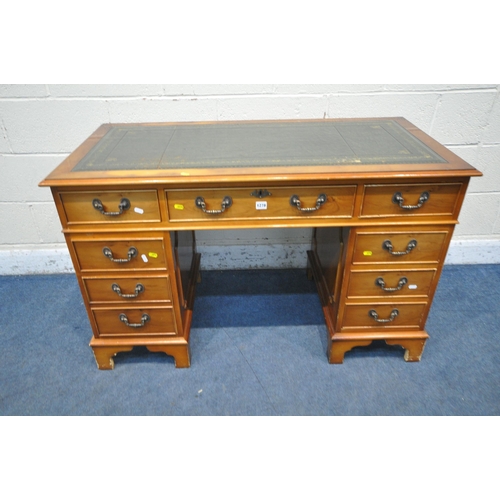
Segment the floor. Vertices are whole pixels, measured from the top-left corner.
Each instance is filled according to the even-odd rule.
[[[500,265],[472,265],[468,266],[445,266],[427,324],[430,337],[420,363],[405,363],[401,347],[377,343],[346,353],[344,365],[329,365],[326,354],[327,334],[314,283],[307,280],[305,270],[204,271],[197,291],[191,335],[191,369],[176,369],[171,358],[162,353],[152,353],[140,348],[116,355],[114,371],[98,371],[89,344],[91,332],[75,276],[71,274],[22,276],[0,276],[0,334],[3,354],[0,361],[0,415],[374,415],[500,415],[500,347],[497,337],[500,324]]]

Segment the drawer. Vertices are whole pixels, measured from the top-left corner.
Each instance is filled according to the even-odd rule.
[[[350,298],[385,298],[390,299],[395,296],[406,297],[428,297],[435,276],[436,270],[378,270],[374,271],[354,271],[350,273],[347,296]]]
[[[68,224],[109,223],[115,223],[160,222],[161,220],[158,198],[156,190],[140,190],[136,191],[99,191],[59,192]]]
[[[366,217],[424,216],[454,216],[458,207],[459,197],[462,187],[462,183],[431,183],[427,184],[399,184],[365,185],[360,217]]]
[[[129,303],[140,302],[164,302],[171,303],[172,299],[171,287],[170,282],[168,277],[149,277],[139,276],[132,278],[118,276],[113,278],[83,278],[84,283],[88,298],[90,303],[109,302]]]
[[[426,302],[420,303],[397,303],[351,304],[345,306],[344,314],[341,328],[423,328],[424,320],[424,316],[427,306]]]
[[[442,231],[427,231],[389,232],[357,232],[352,260],[353,264],[400,264],[405,262],[412,263],[428,263],[437,264],[444,255],[450,231],[444,230]]]
[[[138,238],[123,240],[112,240],[108,238],[100,240],[80,240],[72,239],[71,242],[75,251],[79,266],[82,271],[104,271],[111,270],[115,271],[144,270],[167,270],[163,239],[145,238],[142,239]]]
[[[231,220],[258,219],[290,219],[307,217],[312,218],[352,218],[356,186],[300,186],[287,188],[260,188],[177,190],[167,192],[169,220],[174,221]],[[195,202],[202,198],[205,210],[223,211],[219,213],[205,213],[200,205]],[[299,201],[301,210],[290,202],[294,195]],[[264,191],[270,193],[263,197],[257,197]],[[230,202],[224,206],[224,200],[229,196]]]
[[[139,308],[127,308],[104,309],[94,309],[92,310],[99,332],[99,337],[114,336],[148,336],[153,335],[172,336],[176,335],[176,329],[174,313],[172,308],[155,308],[151,307]]]

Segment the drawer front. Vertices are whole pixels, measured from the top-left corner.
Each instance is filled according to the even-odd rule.
[[[384,270],[380,271],[373,271],[351,272],[349,281],[347,297],[352,298],[385,298],[390,299],[396,296],[403,297],[428,297],[436,271],[434,270],[400,270],[390,271]]]
[[[157,193],[155,190],[140,190],[136,191],[96,191],[74,192],[59,192],[68,224],[109,223],[118,223],[157,222],[161,221],[160,211]]]
[[[174,314],[172,308],[154,308],[150,307],[140,308],[127,308],[106,309],[94,309],[92,310],[99,332],[99,337],[114,336],[125,336],[176,335],[176,328]]]
[[[423,328],[424,319],[424,315],[427,305],[426,301],[421,303],[399,303],[383,304],[379,303],[373,304],[351,304],[346,306],[342,323],[342,328],[382,328],[386,329],[397,328]]]
[[[172,221],[234,220],[263,219],[324,218],[352,218],[356,186],[310,186],[302,187],[298,186],[289,188],[269,188],[266,196],[259,199],[258,195],[267,190],[259,188],[198,190],[167,191],[169,218]],[[207,211],[212,210],[221,211],[223,207],[223,202],[226,197],[230,197],[231,201],[230,205],[225,207],[223,213],[207,214],[195,201],[201,197]],[[291,200],[294,195],[299,201],[301,209],[313,209],[304,211],[297,208],[297,201],[293,206]]]
[[[407,216],[453,216],[456,212],[459,196],[463,183],[452,183],[450,184],[410,184],[366,185],[364,189],[364,196],[361,209],[361,217],[384,217]]]
[[[72,240],[72,244],[75,250],[80,269],[83,271],[104,271],[111,270],[115,271],[144,270],[167,270],[163,239],[142,239],[114,240],[104,239],[102,240]]]
[[[358,232],[356,236],[355,248],[353,254],[353,264],[398,264],[406,262],[411,263],[428,263],[437,264],[440,260],[446,244],[449,232],[445,231],[428,232],[408,231],[409,232],[368,233]]]
[[[168,277],[147,277],[139,276],[132,278],[126,278],[119,276],[114,278],[84,278],[83,280],[87,294],[90,303],[111,303],[115,302],[120,303],[155,302],[162,302],[171,303],[172,299],[171,287],[170,282]]]

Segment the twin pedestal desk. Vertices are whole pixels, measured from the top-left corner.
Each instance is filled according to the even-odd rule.
[[[196,251],[195,230],[314,227],[306,271],[316,282],[328,331],[328,356],[330,363],[342,363],[347,350],[379,340],[404,347],[406,361],[419,361],[428,336],[425,324],[470,177],[482,174],[403,118],[374,119],[262,121],[194,123],[104,124],[39,184],[51,188],[93,332],[90,343],[99,369],[113,369],[113,355],[140,345],[174,357],[176,367],[190,367],[189,338],[196,286],[200,273],[200,254]]]

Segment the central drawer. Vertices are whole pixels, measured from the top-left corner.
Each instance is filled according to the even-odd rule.
[[[347,185],[345,186],[301,186],[285,188],[241,188],[185,190],[177,190],[167,191],[169,221],[237,220],[260,219],[290,219],[307,217],[312,218],[351,218],[353,213],[356,186]],[[215,211],[215,213],[206,213],[210,211]]]

